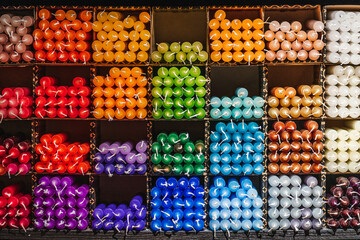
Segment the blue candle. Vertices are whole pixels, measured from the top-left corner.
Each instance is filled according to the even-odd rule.
[[[172,230],[174,228],[173,226],[173,222],[171,220],[167,219],[166,219],[162,221],[161,225],[163,230],[166,231]]]
[[[173,213],[171,209],[167,208],[169,209],[165,209],[161,210],[161,217],[164,219],[171,219],[173,217]]]
[[[224,164],[230,164],[232,160],[232,159],[231,155],[227,153],[223,154],[221,156],[221,163]]]
[[[242,147],[241,143],[233,142],[231,147],[231,151],[236,154],[240,153],[242,151]]]
[[[232,154],[231,159],[232,163],[235,165],[237,165],[241,163],[242,159],[242,158],[241,154]]]
[[[174,208],[179,209],[184,207],[184,202],[182,198],[177,198],[173,200],[172,204]]]
[[[231,122],[226,125],[226,131],[232,134],[233,132],[234,134],[237,130],[237,125],[235,124],[231,121]]]
[[[254,145],[254,148],[255,152],[262,153],[264,150],[264,144],[261,142],[256,142],[252,145]]]
[[[220,202],[220,204],[221,208],[226,209],[230,209],[231,205],[231,202],[229,198],[222,198]]]
[[[219,142],[220,140],[220,136],[221,136],[219,132],[215,131],[212,131],[210,135],[210,138],[211,142]]]
[[[160,209],[153,209],[151,212],[151,216],[152,220],[157,220],[161,219],[162,214]]]
[[[238,209],[232,209],[231,212],[231,218],[236,220],[241,218],[242,214],[242,211],[239,207]]]
[[[219,219],[220,215],[220,211],[217,209],[211,208],[213,209],[210,209],[209,213],[210,219],[215,220]]]
[[[232,169],[232,174],[236,175],[240,175],[242,173],[242,169],[241,165],[237,164],[236,164],[231,167]]]
[[[220,222],[217,220],[210,220],[209,225],[210,229],[214,231],[217,231],[220,227]]]
[[[254,174],[262,174],[264,170],[264,166],[261,164],[257,163],[256,165],[255,163],[253,170]]]
[[[254,153],[252,156],[253,162],[255,163],[259,163],[263,162],[263,155],[260,153]]]
[[[264,137],[265,139],[264,133],[260,131],[257,131],[254,133],[254,137],[255,141],[260,142],[264,142]]]
[[[211,153],[210,156],[210,162],[213,163],[220,163],[221,159],[220,155],[217,153]]]
[[[233,231],[237,231],[241,229],[242,225],[241,221],[236,219],[237,220],[231,221],[231,228]]]
[[[240,188],[240,184],[239,184],[238,180],[234,179],[236,178],[232,178],[228,180],[228,186],[231,192],[235,192]]]
[[[224,187],[220,189],[220,197],[222,198],[226,198],[230,197],[231,193],[230,189],[228,187]]]
[[[229,219],[230,217],[230,213],[231,215],[230,209],[225,209],[223,208],[220,212],[220,218],[223,219]]]
[[[248,231],[252,229],[252,224],[253,226],[252,221],[248,220],[244,220],[243,222],[242,220],[242,228],[244,231]]]
[[[232,135],[232,141],[238,143],[238,144],[242,142],[243,138],[242,140],[242,134],[238,132],[237,132],[233,134]]]
[[[253,173],[253,166],[251,164],[247,163],[243,165],[243,171],[244,175],[249,175]]]
[[[211,186],[209,192],[210,197],[212,198],[216,198],[218,197],[220,193],[220,189],[214,186]]]
[[[219,153],[221,149],[221,146],[218,142],[214,143],[216,142],[210,144],[210,151],[214,153]]]
[[[223,153],[227,154],[225,153],[230,153],[232,148],[231,144],[230,144],[226,142],[224,143],[222,143],[220,149],[221,153],[220,151],[220,154],[225,154]]]
[[[211,174],[216,175],[218,175],[221,171],[221,167],[220,165],[216,163],[217,164],[213,164],[210,166],[210,170]]]
[[[264,221],[260,220],[256,219],[258,220],[254,220],[252,226],[253,224],[252,228],[253,227],[255,231],[259,231],[263,229],[263,222]]]

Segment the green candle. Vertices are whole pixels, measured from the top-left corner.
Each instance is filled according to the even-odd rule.
[[[174,164],[181,164],[183,161],[183,157],[181,153],[175,153],[173,156],[173,160]]]
[[[195,165],[194,169],[194,173],[198,175],[202,175],[205,171],[205,166],[203,165]]]
[[[166,142],[162,147],[162,152],[165,153],[171,153],[173,149],[172,145],[170,143]]]
[[[195,150],[195,146],[193,142],[187,142],[184,146],[184,151],[188,153],[193,153]]]
[[[193,154],[189,153],[186,153],[183,157],[185,165],[186,164],[191,164],[193,163],[195,158]]]
[[[190,164],[186,164],[183,169],[183,172],[188,175],[193,174],[194,172],[194,166]]]
[[[205,162],[205,158],[204,154],[197,153],[196,155],[195,153],[195,164],[200,165],[198,164],[203,164]]]
[[[163,146],[167,141],[167,134],[165,133],[159,133],[157,136],[157,141],[160,142]]]
[[[178,164],[177,164],[173,166],[172,170],[174,174],[182,174],[183,170],[183,169],[182,165]]]
[[[180,133],[179,135],[180,143],[182,144],[186,144],[189,140],[189,133]]]
[[[161,149],[161,144],[158,142],[154,142],[151,147],[153,153],[160,153]]]
[[[174,133],[171,133],[169,134],[167,139],[170,144],[173,145],[175,145],[178,141],[179,143],[179,138],[178,134],[177,134],[173,132]]]
[[[161,154],[157,153],[153,153],[155,154],[152,154],[151,158],[151,162],[154,164],[159,164],[162,160]]]
[[[173,159],[170,155],[171,154],[163,154],[162,159],[163,164],[168,165],[172,163]]]

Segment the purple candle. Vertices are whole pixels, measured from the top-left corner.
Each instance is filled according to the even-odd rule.
[[[98,149],[99,152],[103,154],[107,154],[109,152],[110,146],[111,145],[110,142],[105,142],[101,144],[100,145]]]
[[[121,145],[120,150],[123,155],[128,155],[126,154],[130,153],[133,148],[133,144],[130,142],[125,142],[125,143]]]
[[[66,203],[66,200],[63,198],[57,198],[55,199],[55,203],[53,207],[53,208],[55,207],[60,208],[64,207]]]
[[[146,141],[144,140],[139,141],[136,145],[136,150],[140,153],[145,153],[147,151],[147,147],[148,145]]]
[[[77,213],[76,209],[74,208],[68,208],[66,212],[66,216],[69,218],[75,218]]]
[[[119,175],[120,175],[124,174],[125,170],[125,165],[123,164],[116,164],[115,167],[115,173]]]
[[[82,198],[86,197],[89,191],[89,186],[85,184],[82,185],[78,188],[76,189],[76,193],[78,197],[84,197]]]
[[[114,215],[116,219],[123,219],[125,215],[125,211],[122,209],[118,208],[113,211],[113,215]]]
[[[44,189],[40,186],[36,186],[34,189],[34,195],[38,197],[39,197],[43,196],[44,192]]]
[[[104,172],[105,168],[103,164],[101,163],[97,163],[94,167],[94,172],[98,174],[100,174]]]
[[[35,228],[39,229],[43,229],[45,225],[44,221],[42,221],[44,220],[40,218],[36,218],[33,223]]]
[[[76,188],[74,186],[70,186],[65,189],[66,195],[68,197],[76,197]]]
[[[74,178],[69,176],[66,176],[62,178],[61,181],[61,187],[66,188],[69,186],[72,186],[70,185],[74,184]]]
[[[102,153],[98,152],[96,153],[95,153],[94,157],[94,161],[98,163],[100,163],[104,161],[104,155]]]
[[[78,222],[77,228],[80,230],[85,230],[88,226],[88,221],[85,219],[80,219]]]
[[[43,189],[43,194],[47,197],[52,197],[55,193],[55,189],[49,186],[47,187],[45,187],[44,191]]]
[[[47,208],[53,207],[55,203],[55,202],[54,198],[50,197],[48,197],[44,199],[43,206]]]
[[[136,155],[138,154],[134,151],[131,151],[131,152],[127,154],[125,158],[126,162],[130,164],[134,164],[136,162],[137,158]]]
[[[144,220],[139,220],[135,221],[135,222],[133,226],[133,228],[139,231],[144,229],[145,227],[146,221]]]
[[[146,207],[143,205],[142,205],[139,210],[138,209],[135,213],[136,218],[141,219],[145,219],[146,217]]]
[[[109,164],[105,165],[105,173],[110,177],[112,177],[115,170],[115,168],[113,164]]]
[[[69,218],[66,222],[65,226],[69,229],[71,230],[76,228],[78,224],[78,222],[73,218]]]
[[[127,166],[126,164],[125,171],[124,173],[130,175],[131,175],[135,173],[135,168],[136,168],[134,164],[128,164]]]
[[[47,220],[54,218],[55,214],[55,211],[51,208],[47,208],[45,211],[45,217],[48,218]]]
[[[99,220],[95,219],[97,220],[93,220],[92,224],[92,228],[95,230],[99,230],[102,229],[103,225],[103,222]]]
[[[145,173],[147,169],[147,165],[145,164],[138,164],[136,167],[135,171],[139,174],[143,174]]]
[[[123,154],[122,153],[118,153],[117,155],[116,153],[115,159],[116,163],[125,163],[126,164],[125,158]]]
[[[77,211],[77,217],[75,218],[80,219],[82,219],[87,218],[89,213],[88,209],[84,208],[79,208]]]
[[[33,205],[35,208],[39,208],[39,207],[43,206],[43,201],[45,200],[41,197],[35,197],[33,201]],[[36,186],[35,188],[37,188]]]
[[[60,219],[64,219],[66,216],[66,210],[63,208],[59,208],[55,210],[55,214],[56,218]]]
[[[66,221],[63,219],[58,219],[56,222],[56,228],[62,230],[60,229],[64,229],[66,224]]]
[[[41,218],[45,215],[45,211],[44,208],[38,207],[40,208],[35,209],[34,212],[34,216],[37,218]]]
[[[109,152],[110,153],[107,153],[104,157],[104,162],[110,164],[108,163],[112,163],[116,160],[115,159],[116,154],[113,154]]]
[[[121,143],[119,142],[114,142],[114,143],[110,145],[109,152],[114,155],[117,155],[115,154],[119,153],[121,145]]]
[[[60,192],[58,191],[62,189],[60,188],[61,184],[61,178],[57,176],[56,177],[52,177],[50,180],[50,183],[52,187],[54,187],[57,192]]]
[[[50,177],[46,176],[44,176],[39,179],[39,183],[38,186],[40,186],[44,187],[49,186],[50,182]]]
[[[135,197],[135,199],[133,198],[130,202],[129,207],[133,210],[139,210],[141,206],[141,202],[137,199]]]
[[[79,208],[84,208],[86,207],[88,203],[88,199],[86,198],[80,197],[82,198],[78,198],[77,201],[76,206]]]
[[[53,229],[55,227],[56,223],[54,219],[48,219],[50,220],[45,220],[44,223],[44,227],[48,229]]]
[[[76,205],[76,199],[74,197],[70,197],[66,199],[66,206],[69,208],[74,208]]]
[[[137,163],[141,163],[139,164],[145,163],[147,159],[147,155],[144,153],[139,153],[135,156],[137,156],[137,160],[136,158]]]
[[[124,222],[122,220],[118,220],[116,221],[115,221],[114,225],[114,229],[118,231],[119,233],[124,227]]]

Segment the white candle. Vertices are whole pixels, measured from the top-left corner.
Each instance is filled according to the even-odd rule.
[[[338,91],[339,95],[345,97],[349,95],[349,91],[350,91],[348,86],[342,85],[344,86],[340,86],[338,89]],[[347,80],[349,79],[347,78],[346,78]]]
[[[355,68],[355,74],[356,76],[360,77],[360,67],[359,66]]]
[[[339,81],[337,76],[333,74],[329,75],[327,75],[325,79],[326,83],[326,84],[331,85],[337,85]]]
[[[350,45],[350,49],[351,53],[356,54],[358,54],[360,51],[360,44],[352,42]]]
[[[328,68],[328,73],[333,74],[335,74],[337,76],[342,76],[344,73],[344,68],[340,65],[336,65],[338,66],[332,66]]]
[[[349,110],[349,116],[352,118],[358,118],[360,115],[360,109],[357,107],[350,107]]]
[[[331,11],[333,12],[329,12],[329,19],[334,19],[339,20],[337,21],[344,20],[346,18],[347,14],[343,11]]]
[[[358,86],[356,85],[360,84],[360,79],[359,77],[354,75],[355,76],[351,76],[349,79],[349,84],[353,86]],[[350,94],[350,90],[349,88],[349,92]]]
[[[337,130],[330,128],[326,128],[325,131],[325,137],[330,140],[334,140],[333,141],[337,139],[338,138],[338,134]]]
[[[349,168],[348,169],[348,164],[345,162],[339,162],[338,165],[338,171],[342,173],[343,173],[347,172]]]
[[[350,31],[352,23],[351,20],[347,19],[346,20],[341,22],[339,29],[339,32],[346,32]]]
[[[337,151],[338,159],[340,162],[347,162],[349,160],[349,156],[348,152],[342,151]]]
[[[327,162],[326,165],[327,170],[330,172],[336,172],[337,170],[338,164],[335,162]]]
[[[349,139],[349,131],[348,131],[344,129],[337,128],[336,131],[337,129],[338,135],[338,139],[345,141]]]
[[[343,43],[347,43],[349,46],[350,48],[350,45],[348,44],[351,40],[351,36],[350,32],[345,31],[347,32],[345,32],[341,31],[339,32],[341,36],[339,40],[340,42],[340,49],[342,48],[341,46]]]
[[[348,142],[348,149],[351,151],[357,151],[359,149],[360,145],[357,141],[351,140],[349,141]]]
[[[355,44],[359,43],[360,41],[360,33],[358,32],[353,32],[351,35],[351,42]]]
[[[360,95],[360,88],[356,86],[352,86],[349,88],[349,92],[350,96],[357,97]]]
[[[359,131],[355,129],[351,129],[350,131],[349,129],[349,138],[352,140],[356,141],[360,139],[360,133]]]
[[[335,162],[337,159],[337,153],[334,151],[327,150],[325,153],[325,156],[326,160],[327,160],[331,162]]]
[[[341,76],[338,77],[338,78],[340,86],[342,85],[345,86],[343,85],[348,85],[349,83],[349,78],[347,76],[343,75]]]
[[[338,63],[340,60],[340,55],[336,52],[332,52],[328,53],[326,58],[328,62],[329,61],[331,63]]]
[[[325,142],[325,146],[327,150],[334,151],[336,151],[338,148],[338,143],[336,141],[332,140],[326,140]]]
[[[355,173],[359,171],[359,164],[358,162],[350,161],[348,164],[348,168],[350,172]]]
[[[328,20],[326,23],[326,29],[329,30],[335,31],[339,29],[340,25],[339,21],[335,20]]]
[[[326,112],[329,117],[337,117],[339,115],[339,111],[338,108],[334,107],[329,107],[326,111]]]
[[[355,74],[355,68],[352,66],[346,66],[344,69],[344,75],[348,77],[349,77]]]
[[[343,140],[338,139],[337,142],[337,147],[340,152],[344,152],[348,150],[349,149],[348,142]]]
[[[327,86],[325,89],[326,93],[331,96],[338,96],[339,92],[338,87],[336,86]]]
[[[354,152],[350,151],[349,154],[349,159],[354,162],[358,162],[360,159],[360,153],[358,152]]]
[[[343,108],[348,109],[345,107],[347,107],[349,103],[349,99],[346,97],[342,96],[338,98],[338,104],[341,108],[339,110],[339,112],[342,107]],[[340,111],[339,114],[340,116]]]
[[[339,112],[338,114],[340,118],[345,118],[349,117],[349,113],[348,108],[344,107],[340,107],[338,110]]]
[[[336,41],[331,41],[333,42],[329,42],[326,47],[326,48],[328,51],[329,52],[338,52],[340,47],[340,44]]]
[[[338,104],[338,98],[334,96],[330,96],[326,97],[325,101],[327,105],[327,106],[332,107],[336,107]]]
[[[328,31],[327,36],[328,41],[335,42],[339,41],[341,36],[339,31]]]
[[[350,56],[350,63],[354,65],[359,65],[360,63],[360,55],[359,57],[358,53],[351,53]]]
[[[340,60],[339,60],[341,64],[348,64],[350,63],[350,59],[351,59],[350,55],[346,53],[341,53],[340,56]]]
[[[349,106],[356,108],[359,106],[359,99],[354,97],[350,97],[349,100]]]

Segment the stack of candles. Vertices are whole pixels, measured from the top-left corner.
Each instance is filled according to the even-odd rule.
[[[327,221],[327,226],[335,229],[340,228],[348,229],[346,228],[358,229],[360,226],[360,205],[359,192],[360,180],[356,177],[352,176],[348,178],[344,177],[336,177],[336,184],[331,187],[330,191],[327,195],[327,203],[329,207],[328,213],[330,217]]]
[[[205,100],[206,90],[204,86],[208,80],[202,75],[200,68],[196,66],[189,67],[180,67],[182,68],[174,67],[169,68],[164,67],[160,67],[157,72],[157,76],[152,79],[152,86],[153,84],[152,93],[153,98],[152,101],[152,108],[153,106],[152,116],[156,119],[163,117],[166,119],[171,119],[173,118],[180,119],[184,117],[188,119],[194,118],[203,119],[205,116]]]
[[[84,230],[88,227],[89,221],[88,216],[89,212],[88,207],[89,200],[88,196],[89,190],[89,186],[85,184],[81,185],[76,185],[74,178],[69,176],[63,177],[51,177],[45,176],[40,178],[37,185],[34,189],[33,193],[35,197],[33,201],[34,213],[35,219],[33,223],[36,229],[65,229],[72,230],[76,228],[79,230]]]
[[[360,98],[360,89],[358,86],[360,83],[360,67],[346,66],[336,65],[338,66],[331,66],[327,68],[327,75],[325,79],[326,86],[325,91],[326,95],[325,102],[328,107],[326,109],[326,113],[329,117],[354,118],[358,118],[360,115],[360,111],[358,107],[360,103],[359,96]]]
[[[111,62],[124,63],[122,62],[132,63],[137,60],[140,62],[144,62],[148,60],[148,52],[150,48],[149,40],[151,35],[148,29],[150,29],[149,23],[150,21],[150,16],[148,12],[142,12],[137,16],[133,13],[129,14],[129,15],[116,11],[107,12],[99,9],[95,21],[92,26],[94,32],[96,32],[96,39],[92,44],[92,49],[94,50],[93,59],[96,62]]]
[[[142,119],[147,116],[147,112],[146,108],[148,103],[147,98],[147,79],[140,67],[134,67],[130,68],[126,67],[120,68],[114,67],[109,70],[109,76],[96,76],[93,80],[94,87],[92,96],[94,96],[93,105],[95,109],[92,112],[95,118],[99,119],[104,117],[109,120],[126,118],[129,119],[137,118]]]
[[[163,59],[167,63],[173,63],[176,59],[176,62],[185,64],[188,63],[192,64],[198,62],[202,63],[208,61],[208,53],[203,48],[203,44],[198,41],[192,43],[188,42],[172,42],[171,44],[164,42],[157,44],[157,51],[153,51],[151,55],[152,61],[156,63],[161,62]]]
[[[86,63],[91,59],[90,48],[90,41],[92,37],[91,33],[92,29],[92,14],[90,10],[84,10],[80,12],[76,12],[75,10],[69,10],[65,11],[61,9],[57,10],[54,14],[53,9],[49,10],[43,8],[38,11],[39,20],[37,23],[37,28],[33,33],[34,38],[35,40],[33,44],[34,49],[36,50],[35,55],[36,60],[43,62],[47,61],[54,62],[59,60],[61,62],[73,62],[75,63],[80,61]]]
[[[11,136],[0,140],[0,156],[1,160],[0,171],[0,175],[8,174],[9,179],[11,175],[24,175],[30,171],[31,167],[31,162],[28,162],[32,159],[31,150],[31,144],[30,140],[24,140],[22,141],[19,137],[15,136]]]
[[[230,231],[237,231],[242,230],[247,231],[252,230],[259,231],[264,228],[262,219],[264,219],[262,210],[263,202],[252,182],[248,177],[243,177],[238,180],[234,178],[231,178],[226,181],[223,177],[215,177],[209,191],[210,199],[209,203],[210,209],[209,215],[210,219],[209,226],[212,231],[216,232],[218,229],[228,233],[230,239]]]
[[[10,228],[23,229],[26,233],[26,227],[27,229],[31,222],[30,218],[31,208],[30,203],[32,202],[32,198],[30,194],[23,194],[19,185],[11,185],[6,187],[2,189],[2,194],[0,197],[0,229],[8,227]]]
[[[258,18],[254,20],[246,19],[242,21],[238,19],[231,19],[233,20],[226,19],[226,13],[222,10],[217,10],[214,15],[214,18],[210,20],[209,25],[210,30],[209,37],[211,42],[210,45],[212,52],[210,57],[213,62],[218,62],[222,60],[224,62],[245,62],[250,63],[254,61],[261,62],[265,60],[265,51],[264,53],[265,44],[263,40],[264,34],[262,30],[264,25],[264,21]]]
[[[70,173],[74,173],[78,172],[84,175],[88,171],[90,170],[90,164],[88,160],[88,155],[90,151],[89,143],[81,143],[77,142],[73,143],[66,142],[67,138],[67,135],[63,133],[57,134],[45,134],[41,136],[40,141],[35,147],[35,152],[40,155],[39,159],[40,161],[35,164],[35,171],[39,173],[46,171],[49,173],[53,173],[56,172],[61,174],[66,172]]]
[[[200,231],[204,229],[205,219],[206,218],[204,197],[205,193],[203,186],[202,187],[198,177],[193,177],[189,179],[184,177],[177,179],[172,177],[167,179],[161,177],[156,180],[156,186],[151,189],[151,221],[150,228],[154,231],[177,231],[181,230],[190,231]]]
[[[0,98],[0,124],[4,118],[9,118],[13,119],[17,118],[21,120],[22,119],[31,117],[33,111],[32,106],[33,102],[33,98],[30,89],[26,87],[18,87],[14,88],[3,88]]]
[[[34,60],[34,54],[29,49],[33,42],[33,38],[31,34],[29,34],[32,30],[30,29],[35,22],[33,16],[21,16],[10,14],[2,14],[0,17],[0,62],[4,63],[13,62],[18,62],[22,61],[29,62]]]
[[[270,107],[268,115],[272,118],[279,118],[277,117],[288,118],[309,117],[311,116],[316,117],[321,117],[323,113],[322,107],[323,103],[322,94],[323,91],[320,85],[301,85],[297,88],[297,92],[294,87],[275,87],[271,89],[270,97],[268,99],[268,103]],[[297,96],[297,94],[301,96]]]
[[[325,146],[325,157],[327,161],[326,165],[326,169],[330,172],[340,172],[344,173],[348,171],[354,173],[359,172],[360,168],[360,154],[358,151],[360,147],[359,138],[360,140],[360,121],[350,121],[346,123],[346,127],[338,128],[327,128],[325,131],[325,139],[326,137]]]
[[[264,112],[263,108],[265,101],[262,97],[258,96],[248,97],[248,90],[245,88],[237,88],[235,92],[236,96],[231,98],[226,96],[221,97],[221,99],[218,97],[212,97],[210,101],[211,109],[210,114],[211,118],[217,119],[222,118],[227,119],[231,118],[234,119],[238,119],[242,117],[246,119],[252,118],[252,117],[256,118],[260,118],[263,116]]]
[[[283,175],[280,177],[273,175],[268,178],[268,180],[270,187],[268,190],[269,197],[268,202],[268,217],[270,218],[268,222],[268,227],[270,230],[284,230],[291,229],[298,232],[300,229],[307,230],[313,229],[318,230],[322,229],[323,223],[321,219],[324,214],[323,209],[323,189],[318,184],[318,180],[312,176],[306,176],[304,179],[304,184],[302,184],[302,180],[298,175],[293,175],[290,177]]]
[[[318,128],[318,123],[314,121],[309,120],[304,123],[305,128],[299,131],[295,122],[291,121],[288,121],[284,123],[280,121],[274,122],[273,127],[274,130],[270,130],[268,135],[270,142],[267,146],[271,152],[269,156],[270,163],[268,167],[269,172],[273,174],[280,172],[284,174],[291,172],[296,174],[300,172],[307,173],[313,172],[318,173],[322,170],[323,165],[320,164],[323,158],[321,151],[323,150],[323,143],[321,142],[324,134]],[[299,163],[301,160],[302,164]]]
[[[349,64],[358,65],[360,64],[360,55],[359,57],[360,49],[360,21],[358,12],[342,11],[332,11],[327,13],[326,30],[327,28],[327,55],[326,60],[331,63]]]
[[[52,118],[58,117],[63,118],[69,117],[70,118],[87,118],[90,114],[90,109],[89,111],[91,89],[86,85],[88,84],[85,78],[79,77],[75,77],[72,82],[72,86],[56,86],[57,79],[49,76],[45,76],[40,79],[40,86],[36,87],[35,92],[36,96],[35,103],[36,107],[35,111],[35,115],[39,118],[43,118],[46,116]]]
[[[215,131],[211,131],[210,138],[211,143],[210,146],[210,160],[211,164],[210,168],[210,172],[215,175],[220,174],[227,175],[231,174],[238,175],[242,174],[247,175],[254,173],[255,174],[261,174],[264,170],[262,163],[263,159],[264,143],[264,134],[261,130],[261,127],[255,122],[251,122],[247,123],[243,122],[236,124],[232,121],[226,124],[222,122],[220,122],[215,125]]]
[[[96,163],[94,167],[94,171],[96,174],[100,174],[104,172],[110,177],[112,177],[114,173],[120,175],[126,174],[130,175],[135,174],[144,174],[147,169],[146,159],[147,161],[147,149],[148,143],[144,140],[142,140],[135,144],[129,142],[125,142],[122,144],[119,142],[109,143],[111,142],[105,142],[99,145],[98,152],[94,155],[94,160]]]
[[[116,204],[110,204],[106,206],[105,204],[99,204],[93,212],[94,219],[92,225],[93,230],[98,230],[103,229],[106,231],[115,229],[118,232],[125,229],[127,235],[128,231],[135,230],[140,231],[145,228],[146,220],[146,207],[141,196],[134,196],[128,206],[125,204],[121,204],[117,206]]]
[[[173,132],[169,134],[163,133],[159,133],[156,138],[151,147],[152,152],[151,159],[152,165],[153,163],[152,169],[154,173],[161,173],[169,174],[169,173],[190,175],[194,173],[198,175],[202,175],[206,170],[204,166],[205,159],[204,150],[205,146],[203,140],[197,140],[196,142],[190,141],[189,133],[184,132],[179,134]]]
[[[291,61],[299,60],[300,61],[306,61],[309,59],[312,61],[317,61],[321,55],[321,51],[325,45],[322,39],[322,33],[324,30],[324,25],[322,21],[312,20],[306,21],[307,31],[302,30],[302,24],[297,21],[293,21],[291,24],[286,21],[281,22],[281,24],[277,21],[270,22],[269,29],[265,33],[265,39],[268,43],[267,44],[266,61],[272,62],[276,60],[282,62],[286,60]]]

